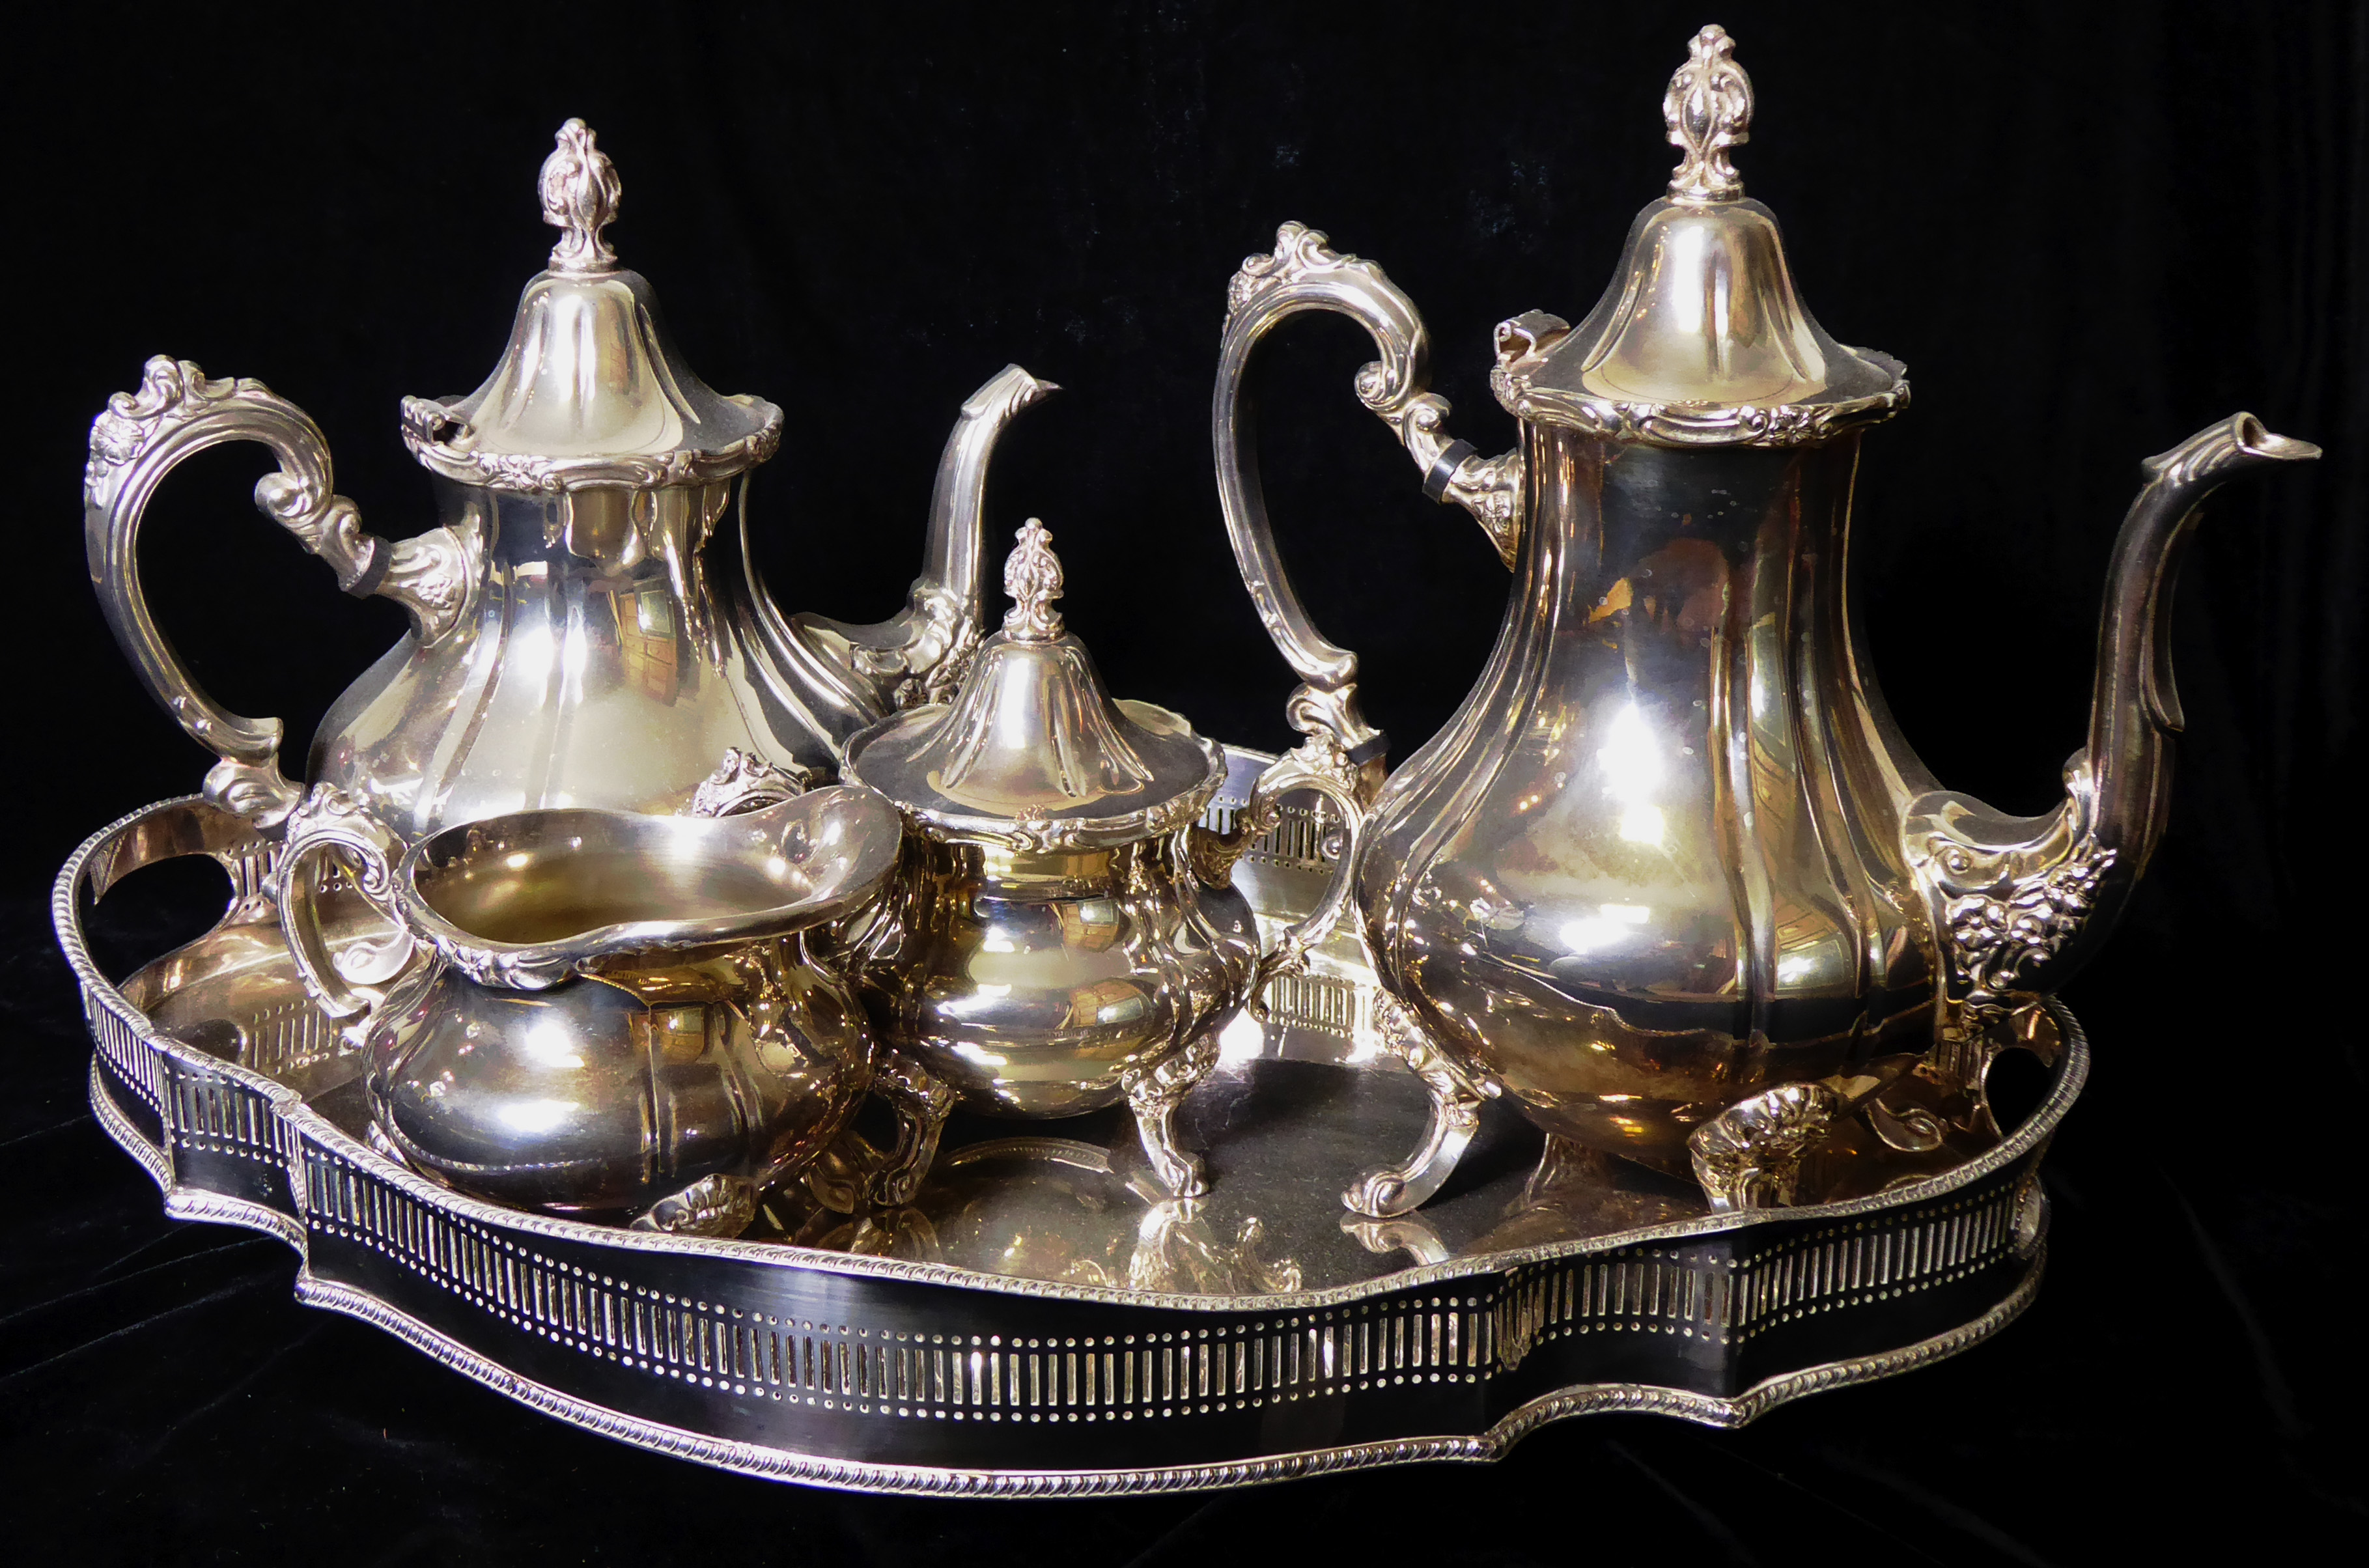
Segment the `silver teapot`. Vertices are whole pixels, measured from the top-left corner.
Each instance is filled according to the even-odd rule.
[[[149,616],[134,556],[143,510],[163,477],[189,454],[232,441],[259,441],[280,462],[256,487],[258,506],[332,567],[348,594],[393,598],[411,613],[412,630],[333,704],[315,738],[308,776],[343,789],[411,842],[476,818],[538,807],[589,807],[666,813],[681,807],[727,748],[814,776],[834,769],[845,738],[889,713],[949,691],[979,637],[979,508],[990,455],[1007,420],[1053,389],[1015,366],[998,373],[966,404],[943,457],[932,502],[924,568],[903,612],[885,624],[859,626],[775,609],[749,558],[746,478],[780,446],[783,412],[756,396],[717,395],[692,374],[667,337],[649,282],[621,265],[602,232],[618,215],[621,184],[589,128],[570,120],[540,173],[542,212],[562,239],[521,296],[509,342],[492,375],[467,397],[404,399],[401,433],[434,479],[441,525],[396,543],[363,532],[355,505],[337,493],[322,432],[299,408],[251,380],[209,379],[190,362],[152,358],[137,393],[116,395],[93,425],[84,490],[89,569],[113,632],[151,692],[220,762],[206,778],[207,797],[274,832],[303,794],[280,768],[280,721],[233,715],[199,689]]]
[[[361,1048],[373,1143],[442,1185],[506,1206],[706,1234],[738,1234],[765,1187],[818,1165],[833,1191],[848,1186],[835,1144],[876,1078],[876,1043],[860,1004],[834,967],[811,956],[807,936],[873,898],[898,862],[898,815],[876,794],[845,785],[761,798],[744,758],[731,758],[701,805],[723,814],[668,818],[587,808],[530,810],[445,829],[406,850],[380,819],[336,785],[316,784],[289,819],[272,887],[291,954],[310,996]],[[334,860],[383,923],[363,922],[338,884]],[[872,1168],[900,1196],[911,1185]],[[897,1106],[894,1070],[880,1082]]]
[[[1521,426],[1517,449],[1488,458],[1447,433],[1448,403],[1426,391],[1428,344],[1419,313],[1380,270],[1295,223],[1233,279],[1212,419],[1222,509],[1243,578],[1276,644],[1302,681],[1289,709],[1310,751],[1357,771],[1363,814],[1353,895],[1385,990],[1381,1029],[1432,1088],[1434,1121],[1419,1150],[1347,1194],[1352,1208],[1384,1216],[1417,1206],[1446,1178],[1486,1096],[1503,1093],[1550,1136],[1696,1176],[1718,1207],[1789,1201],[1803,1155],[1860,1114],[1898,1150],[1937,1150],[1952,1137],[1930,1105],[1988,1124],[1980,1091],[1993,1052],[2031,1031],[2033,999],[2062,985],[2110,931],[2163,830],[2178,705],[2166,632],[2180,547],[2207,493],[2247,470],[2318,455],[2240,412],[2151,459],[2112,555],[2087,745],[2066,766],[2066,799],[2044,816],[2016,818],[1939,784],[1905,743],[1865,663],[1846,569],[1860,437],[1908,402],[1900,362],[1832,339],[1800,301],[1773,214],[1745,196],[1730,151],[1746,140],[1753,93],[1722,29],[1704,28],[1665,95],[1667,138],[1684,152],[1665,197],[1640,212],[1608,289],[1579,325],[1534,311],[1498,326],[1492,390]],[[1385,779],[1385,739],[1359,714],[1356,657],[1321,635],[1285,578],[1261,493],[1240,396],[1249,355],[1277,321],[1319,308],[1357,319],[1382,351],[1355,388],[1413,455],[1428,495],[1471,511],[1515,578],[1499,640],[1479,681],[1446,727]],[[1883,1097],[1909,1073],[1932,1081],[1894,1103]]]

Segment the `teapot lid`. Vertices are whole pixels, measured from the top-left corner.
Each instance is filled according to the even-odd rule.
[[[1518,418],[1656,445],[1798,444],[1886,418],[1907,402],[1905,367],[1885,354],[1840,345],[1821,327],[1796,293],[1775,215],[1745,196],[1729,150],[1747,141],[1753,92],[1724,29],[1709,25],[1697,34],[1664,97],[1667,139],[1683,152],[1665,196],[1639,212],[1612,280],[1593,312],[1576,328],[1541,312],[1516,317],[1497,328],[1498,365],[1491,380],[1500,401]]]
[[[560,129],[538,179],[544,218],[562,232],[546,270],[531,280],[521,295],[508,346],[489,379],[465,398],[405,398],[401,414],[405,442],[429,469],[461,482],[500,489],[551,493],[590,487],[701,484],[728,477],[767,460],[778,446],[784,416],[776,406],[753,396],[718,395],[690,372],[666,333],[650,284],[639,273],[622,268],[601,231],[618,216],[622,184],[582,120],[571,119]]]
[[[1196,735],[1184,717],[1149,704],[1111,700],[1090,654],[1050,605],[1062,592],[1062,570],[1042,521],[1031,519],[1004,566],[1004,589],[1015,601],[1000,632],[984,641],[952,700],[897,715],[850,741],[842,774],[890,796],[925,833],[977,838],[1033,851],[1103,849],[1174,831],[1196,819],[1226,779],[1223,748]]]

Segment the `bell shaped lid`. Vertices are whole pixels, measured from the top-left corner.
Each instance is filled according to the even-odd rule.
[[[689,371],[664,329],[651,286],[640,274],[623,268],[601,231],[618,216],[622,184],[582,120],[569,120],[539,175],[543,217],[562,232],[546,270],[527,283],[507,348],[489,379],[465,398],[405,398],[402,429],[406,445],[431,470],[462,482],[510,490],[560,492],[587,487],[698,484],[724,478],[764,462],[777,448],[784,417],[778,407],[754,396],[719,395]]]
[[[1034,851],[1104,848],[1173,831],[1197,818],[1227,776],[1223,749],[1196,735],[1182,716],[1149,704],[1111,700],[1089,653],[1051,606],[1062,590],[1062,570],[1042,521],[1029,521],[1006,563],[1003,588],[1014,602],[1000,632],[984,641],[952,700],[893,716],[851,740],[843,775],[882,792],[934,837],[976,837]]]
[[[1776,218],[1762,203],[1745,198],[1729,150],[1747,141],[1754,94],[1724,30],[1713,25],[1698,33],[1664,97],[1668,140],[1684,152],[1663,199],[1646,207],[1633,223],[1617,271],[1595,310],[1575,328],[1543,314],[1522,316],[1499,327],[1497,395],[1518,417],[1654,444],[1787,444],[1814,441],[1894,412],[1908,396],[1904,367],[1884,354],[1842,346],[1823,329],[1798,296]]]

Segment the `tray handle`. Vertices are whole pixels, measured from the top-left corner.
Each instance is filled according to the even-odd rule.
[[[149,691],[192,737],[221,759],[204,782],[206,798],[268,831],[281,826],[302,794],[280,771],[280,719],[243,717],[220,705],[199,687],[152,619],[138,579],[135,545],[145,506],[166,474],[185,458],[216,445],[246,440],[270,448],[280,466],[256,485],[256,505],[336,571],[340,588],[355,597],[385,596],[405,605],[421,644],[432,643],[458,624],[466,610],[473,566],[469,546],[448,526],[394,544],[361,530],[354,503],[334,493],[331,459],[322,431],[303,411],[251,379],[208,379],[195,363],[159,356],[148,360],[138,393],[114,395],[93,424],[84,487],[86,539],[89,573],[110,628]]]

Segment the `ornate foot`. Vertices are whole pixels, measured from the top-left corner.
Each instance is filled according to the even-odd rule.
[[[887,1102],[898,1117],[897,1141],[868,1177],[866,1197],[872,1204],[894,1207],[909,1203],[933,1162],[943,1129],[957,1101],[956,1092],[907,1055],[892,1050],[884,1052],[876,1068],[872,1091]]]
[[[1171,1196],[1181,1198],[1197,1197],[1208,1190],[1199,1157],[1176,1145],[1173,1115],[1183,1101],[1217,1066],[1221,1049],[1215,1031],[1205,1031],[1181,1052],[1147,1070],[1129,1070],[1121,1081],[1138,1125],[1139,1139],[1154,1175]]]
[[[1418,1265],[1446,1262],[1453,1254],[1434,1228],[1419,1215],[1410,1214],[1388,1219],[1374,1219],[1352,1213],[1340,1216],[1340,1229],[1370,1253],[1378,1254],[1404,1250]]]
[[[1825,1137],[1833,1122],[1847,1108],[1843,1097],[1821,1083],[1789,1083],[1747,1097],[1695,1130],[1688,1140],[1694,1172],[1714,1210],[1773,1207],[1792,1203],[1802,1157]]]
[[[1344,1195],[1345,1205],[1356,1214],[1386,1219],[1413,1210],[1434,1196],[1454,1170],[1477,1128],[1481,1102],[1495,1093],[1494,1085],[1477,1084],[1455,1067],[1402,1002],[1379,992],[1376,998],[1377,1022],[1383,1044],[1419,1077],[1430,1099],[1429,1118],[1422,1142],[1405,1162],[1368,1173]]]
[[[679,1192],[663,1197],[632,1221],[632,1230],[725,1238],[738,1237],[755,1219],[757,1190],[754,1184],[740,1176],[720,1173],[700,1179]]]

